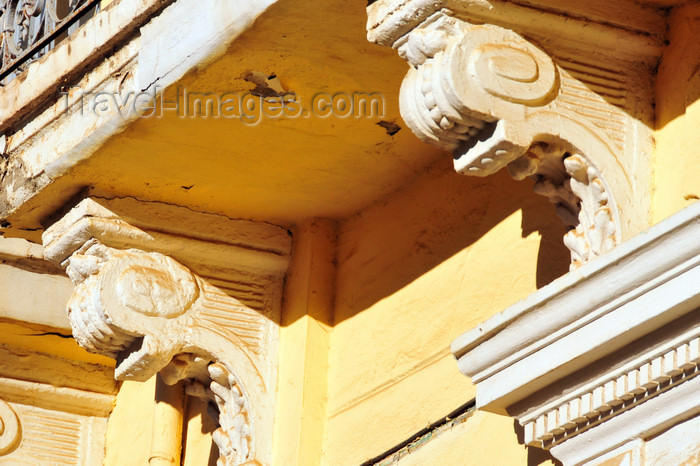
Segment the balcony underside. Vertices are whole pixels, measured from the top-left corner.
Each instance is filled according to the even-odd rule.
[[[66,96],[60,94],[49,108],[13,128],[4,117],[8,158],[3,171],[2,215],[6,223],[5,234],[37,240],[49,215],[73,196],[88,189],[97,195],[125,196],[180,205],[239,218],[263,219],[289,225],[308,217],[343,218],[392,191],[441,156],[438,151],[420,144],[403,126],[398,109],[398,91],[407,65],[390,50],[366,42],[364,31],[364,5],[333,1],[296,2],[281,0],[262,13],[251,27],[243,32],[247,25],[234,25],[223,38],[215,23],[209,32],[201,29],[211,18],[204,14],[193,17],[184,1],[179,0],[127,39],[104,61],[96,62],[83,79],[73,81],[68,99],[71,107],[66,113]],[[163,101],[175,101],[182,92],[266,96],[279,89],[296,94],[302,106],[309,109],[317,93],[379,93],[384,99],[384,115],[273,118],[263,116],[256,125],[216,115],[183,117],[183,111],[165,110],[160,117],[122,119],[97,116],[85,97],[81,115],[77,101],[79,93],[118,90],[124,95],[128,89],[158,91],[165,89]],[[65,43],[75,48],[88,39],[79,32]],[[105,8],[94,20],[114,10]],[[34,66],[48,66],[45,58]]]

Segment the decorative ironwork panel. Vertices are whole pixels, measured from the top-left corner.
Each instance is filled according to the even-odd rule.
[[[29,63],[41,57],[93,15],[99,8],[100,0],[0,0],[0,24],[1,28],[0,45],[0,85],[4,85],[24,70]]]

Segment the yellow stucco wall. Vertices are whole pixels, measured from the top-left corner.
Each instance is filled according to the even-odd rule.
[[[108,423],[105,466],[139,465],[148,464],[151,448],[155,391],[155,377],[144,383],[134,382],[124,382],[118,394],[116,404]]]
[[[563,228],[549,203],[531,191],[531,182],[516,183],[504,173],[485,179],[458,176],[452,169],[448,157],[397,193],[343,223],[338,234],[337,271],[334,326],[330,342],[328,389],[328,416],[323,465],[359,464],[391,448],[474,397],[476,391],[467,378],[460,373],[448,347],[455,337],[537,289],[568,269],[568,251],[559,246]],[[525,464],[525,449],[517,445],[512,419],[478,415],[497,435],[483,436],[481,444],[464,438],[464,449],[479,448],[482,455],[496,454],[510,459],[505,464]],[[464,427],[461,437],[473,437],[473,427]],[[453,464],[484,464],[466,461]]]
[[[280,344],[280,376],[275,434],[275,464],[357,465],[389,449],[476,396],[474,386],[458,370],[448,346],[454,338],[568,270],[568,251],[560,244],[564,229],[547,200],[533,193],[530,181],[515,182],[505,172],[483,179],[461,176],[455,173],[447,156],[400,190],[336,226],[334,222],[313,219],[296,227],[294,258],[287,281]],[[465,422],[402,459],[400,464],[432,464],[425,459],[437,454],[441,464],[528,464],[528,452],[518,441],[512,418],[479,412]],[[110,424],[106,464],[138,464],[149,455],[153,413],[154,384],[124,383]],[[208,457],[208,435],[201,436],[201,419],[196,413],[188,418],[185,461]],[[123,429],[124,424],[138,417],[139,428]],[[128,459],[120,445],[131,445]]]
[[[700,3],[674,9],[669,17],[669,42],[658,70],[656,86],[656,120],[654,168],[655,177],[652,210],[654,224],[660,221],[697,200],[700,195],[700,42],[696,36],[700,26]]]
[[[449,431],[398,460],[398,466],[454,465],[500,466],[509,465],[528,465],[541,464],[537,456],[528,453],[524,445],[518,443],[514,428],[514,421],[510,418],[479,411],[463,423],[456,426]]]

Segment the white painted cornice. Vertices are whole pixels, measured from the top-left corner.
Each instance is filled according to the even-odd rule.
[[[43,234],[44,256],[53,263],[60,264],[87,241],[94,238],[107,245],[117,248],[133,248],[162,253],[173,257],[197,273],[222,280],[228,271],[274,276],[283,276],[290,260],[291,237],[287,229],[271,224],[241,219],[232,219],[222,215],[198,212],[185,207],[157,202],[144,202],[131,198],[106,198],[92,197],[81,202]]]
[[[477,384],[477,405],[481,409],[513,416],[524,426],[526,444],[548,448],[567,464],[579,464],[613,449],[634,438],[646,438],[700,412],[696,375],[700,359],[700,203],[687,208],[601,257],[560,278],[455,340],[452,349],[461,371]]]

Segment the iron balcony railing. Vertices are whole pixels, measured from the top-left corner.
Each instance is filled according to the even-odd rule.
[[[0,85],[4,85],[24,70],[28,64],[44,55],[63,39],[69,35],[98,11],[101,0],[0,0],[0,25],[1,29],[0,44]]]

